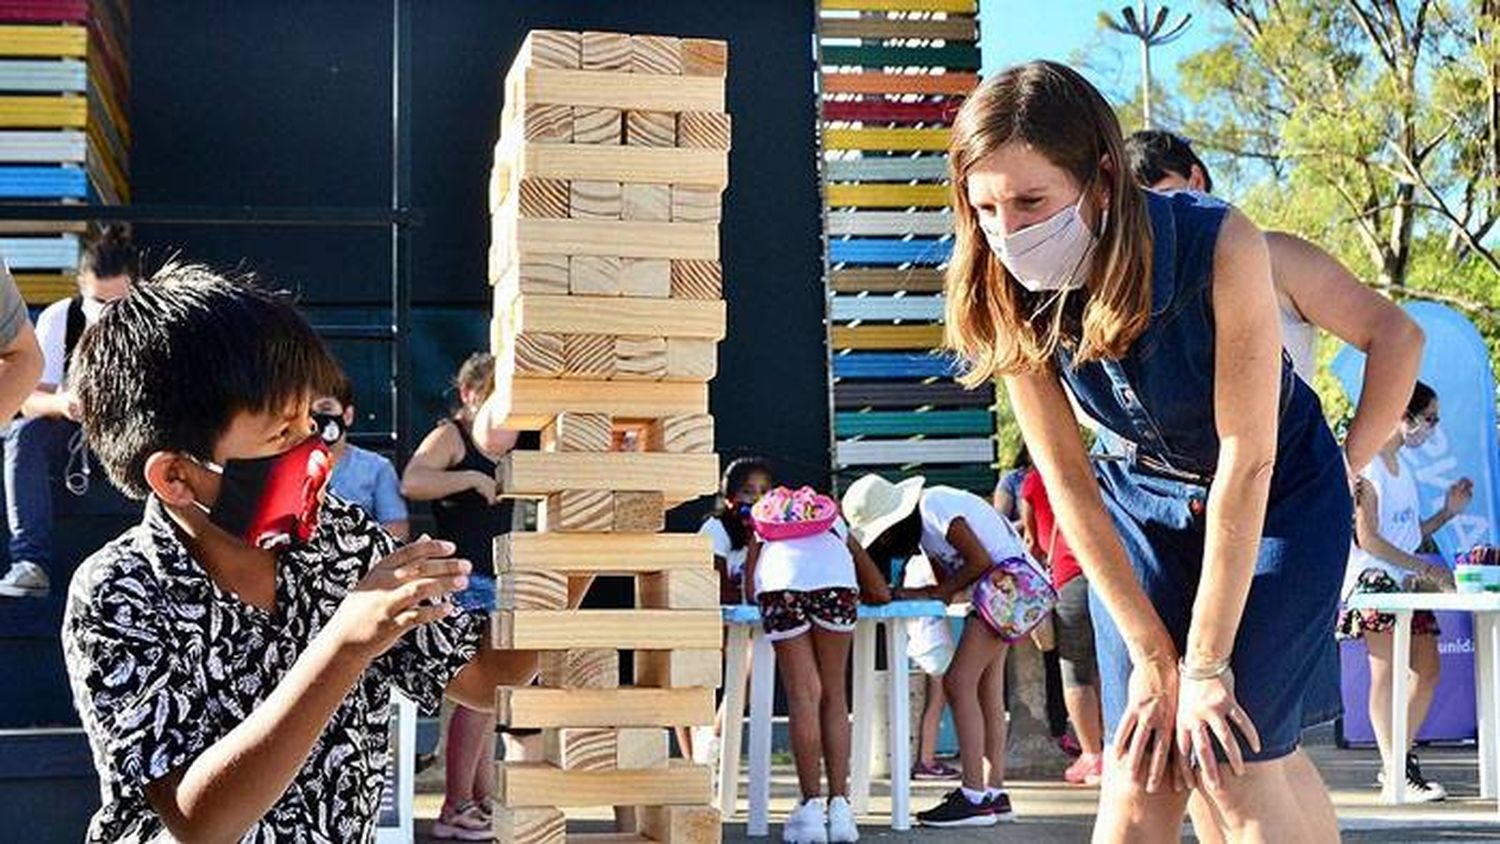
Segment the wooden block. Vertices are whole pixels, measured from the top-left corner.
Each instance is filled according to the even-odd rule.
[[[669,651],[657,650],[638,650],[634,652],[634,682],[637,687],[676,688],[717,688],[722,684],[723,656],[721,650],[699,650],[678,649]]]
[[[557,413],[572,410],[608,413],[617,418],[642,419],[705,412],[709,409],[707,384],[682,382],[646,382],[591,380],[573,380],[565,381],[516,378],[509,386],[508,394],[501,399],[497,411],[497,424],[520,430],[541,430]],[[501,370],[496,377],[511,375]]]
[[[522,119],[521,135],[527,141],[543,143],[571,143],[574,139],[574,108],[566,105],[529,104],[521,111]]]
[[[616,756],[614,762],[616,768],[626,770],[662,769],[668,767],[669,761],[668,733],[664,728],[624,728],[616,731]]]
[[[534,451],[513,451],[500,460],[499,469],[502,490],[505,494],[527,497],[545,496],[564,490],[585,490],[612,491],[626,484],[635,491],[662,491],[669,506],[703,495],[713,494],[718,484],[718,458],[710,452],[644,453],[546,453]],[[707,425],[693,417],[673,417],[692,420],[676,424],[660,435],[664,443],[680,449],[711,446],[712,434],[711,416]]]
[[[590,255],[649,258],[717,260],[719,253],[718,226],[713,224],[629,221],[613,219],[555,219],[500,216],[493,221],[492,238],[510,238],[522,259],[536,253],[549,254]]]
[[[571,648],[667,649],[682,648],[712,648],[722,643],[721,616],[717,606],[713,609],[691,610],[496,610],[496,647],[504,649],[533,650],[553,650]]]
[[[653,423],[648,440],[648,451],[675,454],[707,454],[713,452],[714,418],[708,414],[695,414],[685,416],[667,417]]]
[[[496,572],[521,569],[550,571],[572,574],[613,574],[630,575],[673,570],[696,570],[713,571],[713,553],[707,536],[701,534],[577,533],[524,533],[501,534],[493,543]]]
[[[717,188],[685,185],[673,185],[672,190],[672,218],[673,222],[718,224],[721,216],[721,198]]]
[[[698,609],[710,609],[719,607],[719,580],[717,571],[676,571],[642,575],[637,577],[637,607],[648,609],[670,609],[675,610]]]
[[[560,376],[565,367],[564,346],[565,335],[539,332],[533,332],[519,335],[515,342],[515,367],[517,375],[554,378]]]
[[[555,30],[532,30],[527,36],[515,60],[515,64],[532,67],[565,68],[580,68],[580,58],[581,34],[576,32]]]
[[[721,150],[630,146],[606,146],[577,143],[567,144],[525,143],[514,156],[498,163],[495,168],[504,178],[512,171],[519,177],[586,179],[653,184],[677,183],[725,187],[728,182],[728,160]],[[498,182],[492,189],[491,210],[497,209],[504,200]]]
[[[667,338],[667,369],[665,379],[704,382],[715,378],[717,365],[717,345],[715,341],[690,338],[675,338]]]
[[[727,43],[721,40],[695,39],[690,38],[681,40],[680,47],[683,75],[722,78],[726,76],[727,64]]]
[[[556,689],[528,686],[524,687],[502,687],[497,690],[496,715],[498,723],[515,728],[600,727],[659,727],[705,725],[714,720],[714,692],[708,687],[676,688]],[[624,805],[634,805],[641,800],[614,801]]]
[[[671,262],[664,259],[622,259],[622,266],[619,278],[621,294],[628,297],[665,299],[670,297],[671,289]]]
[[[624,141],[626,145],[650,147],[677,147],[677,115],[667,112],[659,112],[632,110],[625,113]]]
[[[718,260],[672,260],[672,298],[677,299],[716,300],[722,299],[722,269]]]
[[[566,412],[558,415],[552,424],[543,429],[541,436],[541,446],[543,451],[605,452],[610,450],[613,425],[611,417],[606,414]]]
[[[670,844],[719,844],[722,840],[722,827],[720,813],[711,806],[664,806],[660,807],[644,807],[640,813],[641,830],[650,840]]]
[[[659,380],[665,375],[667,363],[667,340],[662,337],[619,336],[615,338],[615,364],[614,379],[630,379],[654,381]]]
[[[563,771],[544,763],[499,763],[498,799],[505,806],[546,806],[581,807],[608,805],[693,805],[706,804],[712,799],[712,773],[710,768],[677,760],[663,770]]]
[[[671,203],[671,189],[669,185],[661,184],[624,184],[622,188],[622,219],[627,220],[664,222],[670,221]]]
[[[591,335],[622,335],[695,338],[717,340],[724,336],[725,306],[723,301],[615,298],[596,296],[527,296],[518,297],[513,307],[519,312],[519,330],[523,333],[562,333],[570,336]]]
[[[517,280],[520,294],[565,295],[569,289],[570,257],[563,255],[533,255],[520,261]]]
[[[614,337],[610,335],[598,334],[566,334],[564,338],[564,364],[562,374],[563,378],[607,379],[613,376],[615,360]]]
[[[586,69],[576,70],[528,68],[517,79],[511,95],[519,102],[527,104],[563,104],[588,107],[604,107],[627,110],[724,112],[725,84],[722,78],[694,76],[639,75]]]
[[[683,63],[679,38],[666,36],[634,35],[631,40],[630,70],[635,73],[667,75],[680,75],[683,71]]]
[[[684,111],[677,114],[676,137],[676,145],[680,147],[727,151],[731,149],[732,129],[732,121],[730,115],[720,112],[702,112]]]
[[[568,181],[557,179],[525,178],[520,181],[518,193],[519,213],[524,216],[539,217],[568,218],[570,213],[570,187]]]
[[[661,492],[614,492],[614,516],[613,531],[620,532],[654,533],[664,530],[666,509],[664,497]]]
[[[574,143],[614,146],[621,144],[623,129],[623,114],[620,109],[588,106],[573,106],[572,139]]]
[[[584,255],[571,257],[569,268],[569,293],[573,295],[616,296],[622,292],[623,270],[623,259],[617,257]]]
[[[608,770],[615,769],[617,756],[616,730],[609,728],[562,728],[548,731],[544,734],[544,757],[547,762],[560,769],[569,771]]]
[[[611,689],[619,687],[619,653],[611,649],[570,649],[558,651],[544,651],[539,654],[540,680],[543,687],[558,689]]]
[[[632,47],[632,38],[628,35],[619,33],[601,32],[584,32],[581,36],[581,67],[586,70],[628,71],[631,67]]]
[[[570,212],[573,219],[606,220],[620,220],[622,216],[622,187],[621,182],[588,180],[572,180],[570,192]]]
[[[535,610],[563,610],[567,608],[568,576],[552,572],[526,570],[507,572],[497,576],[497,608]]]
[[[612,531],[614,518],[612,493],[595,490],[566,490],[551,494],[546,499],[539,517],[539,525],[541,530],[574,532],[587,531]]]
[[[505,844],[566,844],[566,815],[554,808],[514,808],[497,806],[494,813],[493,832],[496,840]]]

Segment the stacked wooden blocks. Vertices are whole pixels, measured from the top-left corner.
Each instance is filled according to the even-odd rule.
[[[640,806],[637,840],[717,842],[720,834],[709,768],[668,759],[668,727],[710,724],[721,671],[717,575],[705,537],[661,533],[666,509],[715,490],[718,470],[706,392],[726,323],[718,247],[721,194],[728,181],[729,116],[724,113],[725,44],[716,41],[596,32],[533,31],[505,79],[506,102],[491,180],[493,323],[497,400],[506,412],[506,427],[542,431],[542,451],[509,454],[498,471],[505,494],[543,499],[538,533],[502,536],[494,551],[499,591],[495,628],[496,646],[542,652],[540,686],[501,689],[497,717],[509,727],[545,729],[546,761],[500,765],[496,838],[508,842],[556,842],[568,837],[563,809],[572,806]],[[635,578],[636,605],[630,610],[572,610],[568,601],[570,580],[613,574]],[[621,685],[620,652],[633,652],[633,684]]]
[[[990,386],[967,393],[953,384],[953,360],[933,352],[943,344],[942,272],[952,246],[947,153],[950,124],[964,97],[979,83],[977,0],[820,0],[818,24],[821,89],[820,111],[828,252],[834,418],[831,449],[845,480],[870,470],[896,477],[918,470],[932,482],[962,487],[988,496],[995,482],[994,393]]]

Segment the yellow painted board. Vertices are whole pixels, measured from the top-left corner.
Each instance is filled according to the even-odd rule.
[[[864,183],[860,184],[831,184],[826,186],[827,205],[832,208],[843,207],[896,208],[917,207],[948,207],[952,189],[947,184],[897,184]]]
[[[922,325],[876,325],[849,327],[836,326],[831,329],[831,341],[834,349],[873,350],[927,349],[940,347],[943,342],[943,325]]]
[[[655,299],[595,296],[520,294],[509,307],[518,310],[520,333],[588,334],[693,338],[717,341],[725,336],[726,306],[722,300]]]
[[[84,128],[87,122],[87,100],[83,97],[72,95],[56,96],[0,96],[0,127],[6,128],[25,127],[48,128]]]
[[[724,112],[725,82],[723,77],[638,74],[604,71],[539,68],[526,68],[519,97],[526,104],[551,104],[667,112],[697,111],[702,112]]]
[[[509,382],[509,399],[500,398],[497,410],[503,426],[511,429],[539,431],[562,411],[607,413],[617,418],[651,419],[708,412],[708,386],[700,382],[670,382],[533,379],[512,378],[509,371],[497,369],[497,384]]]
[[[81,58],[87,55],[87,30],[84,26],[72,24],[58,25],[0,25],[0,56],[11,57],[68,57]]]
[[[78,290],[75,277],[69,274],[17,273],[15,279],[23,300],[30,306],[45,305],[77,295]]]
[[[678,648],[699,649],[714,647],[722,642],[722,618],[719,608],[709,609],[654,610],[650,609],[611,610],[497,610],[495,618],[496,646],[501,649],[540,650],[603,648],[666,650]]]
[[[712,571],[713,553],[707,536],[702,534],[571,533],[553,532],[541,533],[517,532],[499,535],[494,542],[494,564],[497,572],[535,570],[573,574],[600,573],[628,575],[681,570]]]
[[[552,806],[561,807],[579,807],[607,805],[703,805],[712,801],[712,772],[709,766],[694,765],[684,760],[676,760],[666,769],[596,771],[564,771],[546,763],[498,763],[498,789],[500,802],[506,807]]]
[[[669,506],[714,492],[718,485],[718,457],[714,454],[680,454],[613,452],[600,454],[580,453],[547,453],[532,451],[513,451],[502,459],[497,470],[502,490],[507,495],[531,497],[547,495],[565,490],[593,490],[614,491],[623,487],[631,491],[661,491]]]
[[[854,11],[887,12],[913,11],[928,12],[943,12],[965,14],[976,14],[978,0],[820,0],[819,7],[825,11]]]
[[[832,150],[888,150],[911,151],[942,151],[948,148],[951,136],[950,130],[946,128],[854,128],[850,129],[824,129],[824,148]]]

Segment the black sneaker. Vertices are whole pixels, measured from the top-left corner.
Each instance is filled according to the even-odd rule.
[[[920,825],[939,828],[992,826],[997,823],[998,818],[993,809],[995,802],[987,799],[978,804],[971,803],[960,788],[948,792],[938,806],[917,814],[917,819]],[[1004,799],[1007,811],[1009,807],[1008,797],[1002,795],[1000,799]]]
[[[1009,822],[1014,820],[1015,816],[1008,793],[1001,790],[997,795],[985,803],[998,822]]]
[[[1435,802],[1444,800],[1447,796],[1446,791],[1441,784],[1426,780],[1421,771],[1419,761],[1415,754],[1408,754],[1406,761],[1406,799],[1410,802]]]

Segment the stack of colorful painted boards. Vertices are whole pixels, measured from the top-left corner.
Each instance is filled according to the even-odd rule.
[[[124,110],[129,101],[128,54],[128,4],[123,0],[0,0],[0,201],[97,202],[117,204],[129,201],[128,164],[130,129]],[[15,273],[28,302],[34,306],[71,295],[84,223],[8,222],[0,226],[0,253]]]
[[[977,0],[819,0],[819,43],[824,187],[829,275],[831,368],[833,377],[833,447],[841,484],[868,470],[895,477],[921,471],[931,482],[951,484],[988,495],[995,483],[994,392],[990,386],[969,393],[954,384],[952,359],[934,352],[942,345],[942,271],[952,248],[947,151],[951,121],[964,96],[977,85],[979,66]]]
[[[729,116],[724,113],[726,46],[723,42],[598,32],[533,31],[505,79],[505,106],[491,180],[493,324],[497,396],[509,427],[542,431],[543,450],[509,454],[498,471],[506,495],[543,499],[538,532],[512,534],[497,541],[495,563],[500,587],[494,635],[499,647],[542,651],[540,686],[501,689],[496,708],[502,725],[546,730],[547,761],[500,765],[495,835],[502,842],[565,841],[566,807],[625,806],[640,808],[638,832],[619,840],[717,842],[720,836],[709,768],[668,758],[668,727],[710,724],[722,668],[717,579],[705,537],[662,533],[665,509],[715,490],[718,470],[707,391],[726,324],[718,249],[721,194],[728,181]],[[568,593],[596,574],[634,577],[635,608],[627,610],[573,610]],[[621,684],[621,652],[633,657],[633,683]]]

